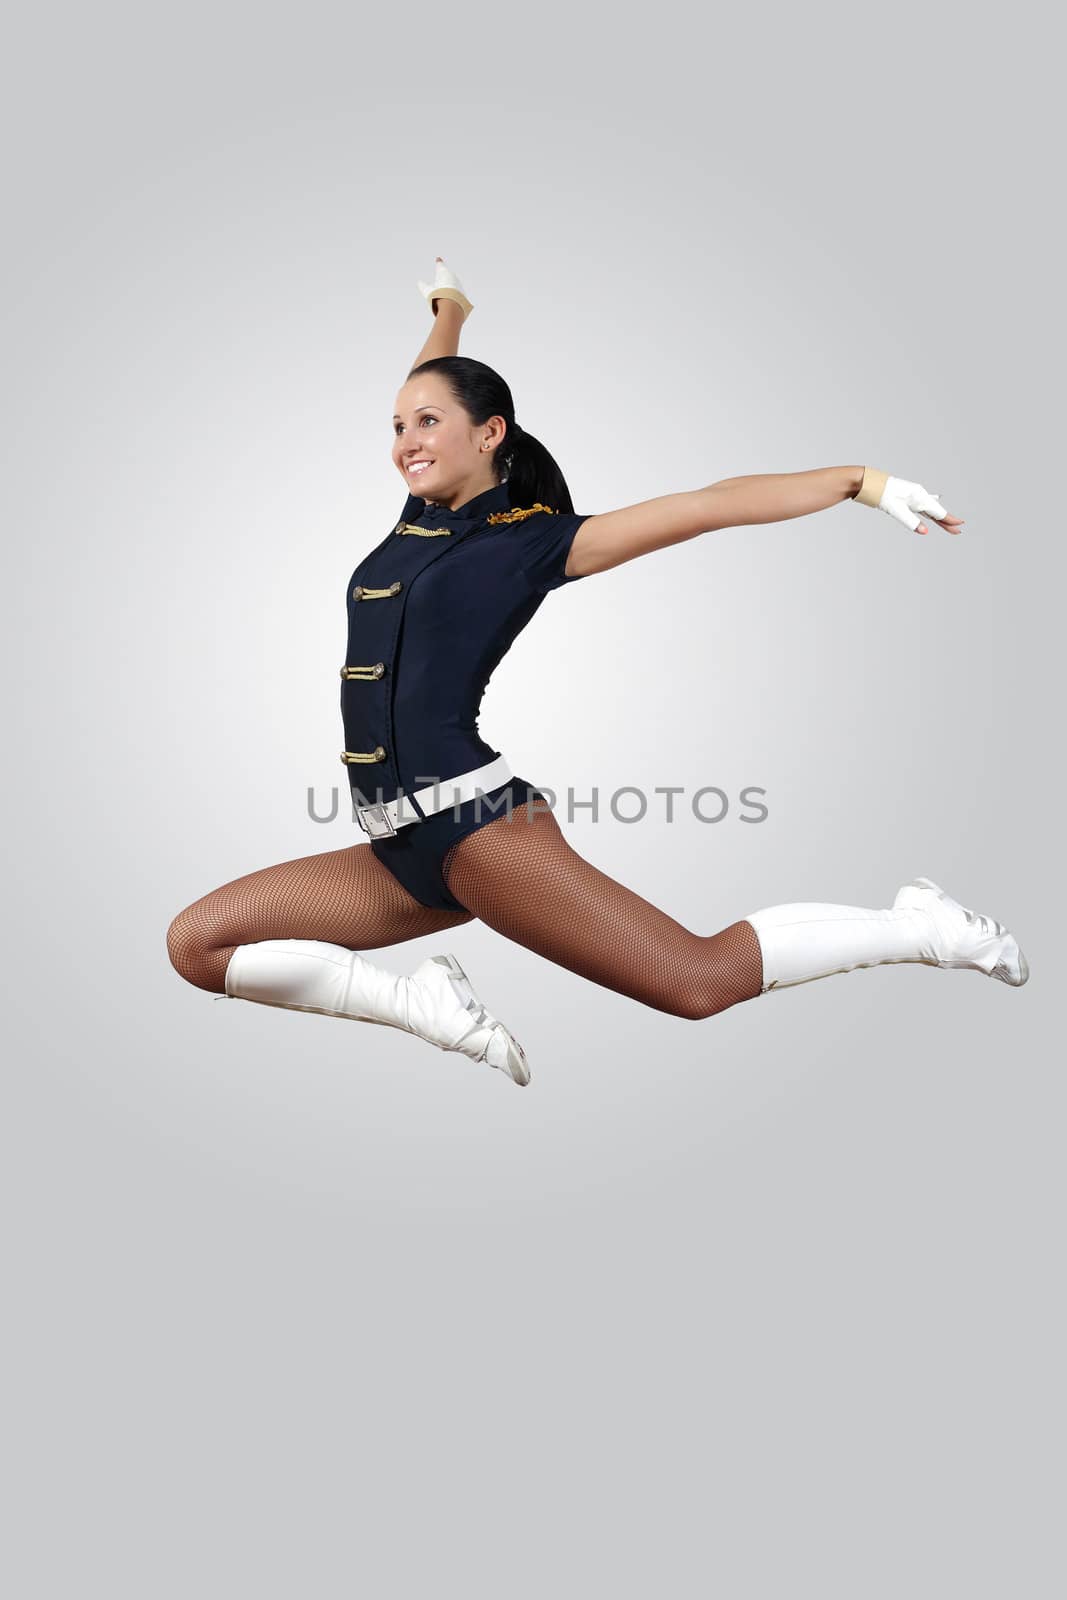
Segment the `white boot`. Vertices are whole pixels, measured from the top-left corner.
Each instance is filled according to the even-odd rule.
[[[459,280],[445,264],[442,258],[437,257],[435,261],[435,276],[433,285],[429,285],[419,280],[418,288],[427,300],[435,316],[438,312],[434,301],[442,299],[451,299],[459,304],[463,312],[464,323],[474,307],[463,290]]]
[[[892,909],[885,910],[816,903],[799,903],[768,908],[745,918],[757,932],[763,963],[762,993],[859,968],[905,961],[977,970],[1013,986],[1022,986],[1029,976],[1028,965],[1015,940],[1001,924],[964,908],[928,879],[919,878],[899,889]]]
[[[371,965],[360,953],[326,942],[280,938],[236,946],[225,973],[225,995],[286,1008],[371,1022],[401,1028],[447,1051],[454,1051],[504,1071],[514,1082],[525,1087],[531,1079],[525,1055],[517,1040],[477,999],[457,959],[451,955],[429,956],[409,978]]]
[[[1029,965],[1015,939],[1004,926],[990,917],[964,907],[927,878],[917,878],[897,891],[893,908],[910,910],[926,918],[932,926],[938,966],[978,970],[1011,986],[1020,987],[1028,981]]]

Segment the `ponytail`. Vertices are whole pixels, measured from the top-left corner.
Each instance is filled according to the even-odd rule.
[[[510,454],[507,437],[499,450],[504,454],[511,505],[515,507],[528,507],[538,503],[550,506],[557,513],[572,513],[574,509],[570,493],[561,471],[551,454],[538,439],[516,425],[513,431]]]

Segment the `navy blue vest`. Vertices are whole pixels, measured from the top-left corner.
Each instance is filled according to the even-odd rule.
[[[569,581],[562,573],[570,541],[584,517],[536,514],[520,522],[490,524],[488,517],[511,508],[507,484],[502,482],[454,511],[409,495],[398,524],[356,567],[348,586],[348,641],[341,690],[346,765],[356,805],[384,802],[482,766],[502,753],[481,739],[477,727],[479,705],[491,672],[545,598],[546,589]]]

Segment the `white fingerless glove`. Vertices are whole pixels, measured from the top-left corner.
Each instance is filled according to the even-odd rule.
[[[429,285],[419,280],[418,288],[427,300],[436,317],[435,300],[450,299],[458,303],[463,311],[463,321],[465,321],[473,308],[472,304],[465,294],[457,277],[448,269],[442,258],[437,257],[435,265],[435,277],[433,285]]]
[[[920,484],[889,475],[883,471],[865,465],[861,488],[854,498],[856,502],[882,510],[915,532],[923,515],[942,523],[948,515],[936,494],[931,493]]]

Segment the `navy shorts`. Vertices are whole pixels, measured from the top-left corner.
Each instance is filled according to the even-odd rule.
[[[449,892],[441,873],[441,866],[449,848],[466,835],[508,813],[508,793],[512,812],[524,812],[528,801],[531,814],[549,808],[548,798],[524,779],[514,776],[509,782],[475,798],[404,826],[393,836],[370,840],[375,855],[416,900],[427,907],[457,911],[468,910]]]

